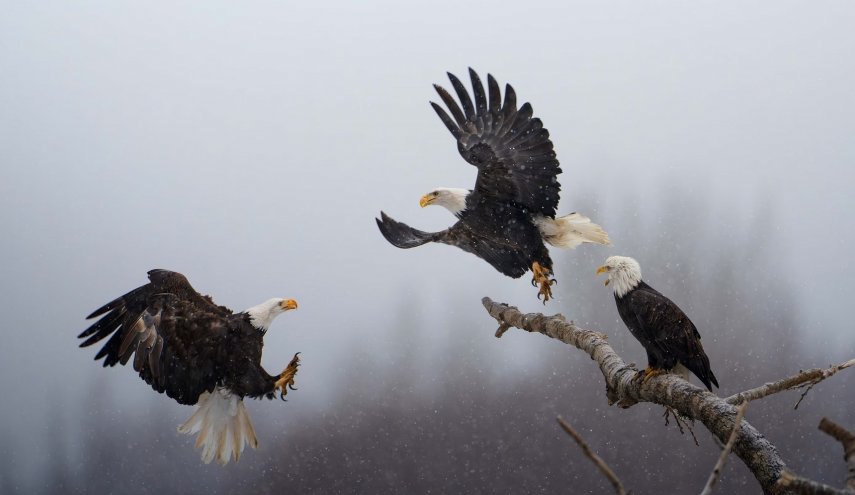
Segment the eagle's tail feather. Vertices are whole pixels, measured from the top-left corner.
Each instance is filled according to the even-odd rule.
[[[201,459],[207,464],[216,459],[221,466],[227,464],[232,456],[237,462],[247,442],[253,448],[257,447],[257,437],[245,406],[241,398],[233,394],[227,389],[219,387],[213,393],[205,392],[200,395],[196,410],[185,423],[178,427],[178,432],[188,434],[198,434],[195,446],[202,449]]]
[[[583,243],[594,243],[606,245],[611,244],[608,234],[598,225],[585,216],[575,212],[558,218],[540,217],[536,219],[537,225],[545,241],[554,246],[564,248],[574,248]]]
[[[681,377],[684,381],[689,381],[689,375],[690,371],[687,367],[682,364],[678,362],[675,366],[670,372],[674,374]]]

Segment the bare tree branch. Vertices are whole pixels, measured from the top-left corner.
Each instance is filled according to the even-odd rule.
[[[846,487],[850,492],[855,493],[855,434],[838,424],[827,418],[822,418],[819,425],[819,429],[837,440],[841,443],[844,449],[844,459],[847,463],[848,467],[848,474]]]
[[[583,452],[596,466],[610,482],[613,486],[618,495],[625,495],[626,492],[620,480],[611,468],[595,453],[591,449],[578,432],[576,432],[561,416],[557,416],[557,420],[560,425],[576,442],[579,445]]]
[[[795,375],[735,394],[725,399],[729,404],[738,404],[744,401],[753,401],[783,391],[796,389],[807,386],[812,386],[827,378],[832,376],[841,370],[855,365],[855,358],[843,363],[824,369],[816,368],[802,371]]]
[[[749,402],[745,401],[738,407],[736,417],[734,421],[734,426],[728,439],[727,443],[722,450],[719,458],[715,465],[713,470],[709,477],[705,486],[700,495],[710,495],[714,486],[718,479],[724,466],[728,456],[736,440],[738,431],[738,425],[741,425],[743,419]]]
[[[819,482],[800,477],[788,470],[784,468],[778,483],[782,490],[789,490],[789,493],[800,495],[851,495],[851,492],[841,490]]]
[[[598,365],[605,379],[609,403],[627,407],[639,402],[650,402],[670,407],[683,415],[700,422],[724,444],[733,430],[737,429],[737,436],[732,449],[753,474],[766,494],[803,493],[795,491],[796,484],[784,485],[778,483],[785,471],[785,464],[774,446],[747,421],[736,422],[737,412],[733,404],[672,374],[659,375],[644,382],[634,379],[637,371],[626,364],[608,343],[606,335],[580,328],[560,315],[548,317],[541,314],[524,314],[509,305],[495,302],[485,296],[482,301],[489,314],[499,322],[502,332],[497,332],[498,337],[510,327],[543,334],[573,346],[587,353]]]

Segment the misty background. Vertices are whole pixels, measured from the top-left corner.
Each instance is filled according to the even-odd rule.
[[[0,493],[282,492],[601,492],[610,488],[555,422],[556,414],[568,419],[635,493],[698,492],[719,452],[703,425],[694,427],[700,446],[662,419],[662,408],[643,403],[625,411],[607,406],[601,374],[583,353],[553,340],[512,330],[501,339],[479,301],[485,295],[530,311],[560,312],[585,327],[602,331],[625,360],[644,366],[644,352],[619,320],[611,293],[593,273],[609,254],[637,257],[647,281],[680,304],[698,326],[724,396],[809,368],[852,359],[855,347],[850,315],[855,269],[851,258],[855,132],[855,6],[848,2],[747,2],[706,5],[672,2],[529,2],[524,5],[489,2],[207,2],[203,4],[50,1],[34,3],[1,2],[0,35],[0,310],[4,317],[0,362]],[[512,85],[549,129],[563,170],[561,214],[579,210],[605,227],[615,246],[554,251],[557,300],[542,307],[527,279],[509,280],[475,257],[443,245],[400,251],[384,241],[373,222],[381,210],[420,229],[439,231],[454,220],[443,208],[418,208],[418,197],[438,186],[471,187],[475,174],[427,103],[437,99],[431,83],[448,86],[445,70],[464,76],[468,66]],[[304,360],[288,402],[249,402],[261,446],[227,467],[201,464],[192,439],[173,430],[193,412],[154,392],[128,368],[103,369],[75,339],[91,310],[146,281],[145,271],[157,267],[182,271],[199,291],[238,311],[271,297],[294,297],[301,308],[278,319],[266,336],[264,366],[277,373],[298,350]],[[855,428],[855,374],[846,372],[818,385],[794,411],[799,393],[785,393],[753,404],[746,417],[780,449],[785,462],[798,473],[838,485],[846,476],[838,445],[815,430],[823,415]],[[719,491],[755,494],[758,485],[735,457],[727,465]]]

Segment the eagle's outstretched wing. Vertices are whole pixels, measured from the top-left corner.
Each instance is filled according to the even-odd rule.
[[[718,387],[717,380],[710,367],[709,359],[703,348],[700,335],[695,326],[688,317],[674,302],[651,287],[647,286],[633,291],[626,297],[631,297],[631,305],[635,310],[639,328],[649,340],[650,344],[656,347],[662,355],[673,357],[693,373],[711,390],[711,383]]]
[[[396,221],[381,211],[381,218],[375,220],[381,232],[388,241],[399,248],[410,248],[419,246],[429,242],[436,242],[451,245],[482,258],[503,274],[515,278],[522,276],[529,268],[529,256],[517,246],[509,243],[502,243],[495,238],[488,237],[475,231],[465,220],[458,221],[448,229],[438,232],[431,233],[415,229],[401,222]]]
[[[435,240],[442,232],[433,233],[422,231],[411,227],[401,222],[396,221],[381,211],[381,218],[375,219],[382,234],[390,243],[399,248],[406,249],[416,247]]]
[[[506,85],[504,100],[502,104],[499,87],[494,78],[488,74],[488,95],[478,76],[470,67],[469,72],[473,87],[474,103],[460,80],[449,72],[449,78],[460,100],[461,108],[444,88],[435,85],[436,90],[450,112],[451,116],[438,104],[431,102],[432,107],[457,141],[459,153],[479,170],[473,195],[481,195],[504,201],[513,201],[534,213],[554,217],[559,200],[560,186],[556,177],[561,171],[548,131],[544,128],[540,119],[532,117],[533,111],[530,103],[525,103],[517,110],[515,93],[511,85]]]
[[[212,390],[217,383],[217,361],[224,358],[222,345],[228,333],[231,311],[215,304],[208,298],[196,292],[182,274],[165,270],[151,270],[148,274],[150,282],[108,303],[91,314],[86,319],[101,318],[78,336],[86,339],[79,347],[86,347],[112,335],[95,357],[96,361],[103,358],[103,366],[113,366],[118,363],[125,364],[134,356],[133,366],[143,379],[159,392],[165,392],[170,397],[183,404],[195,404],[201,393]]]

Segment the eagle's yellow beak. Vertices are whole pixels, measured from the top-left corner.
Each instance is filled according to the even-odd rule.
[[[599,275],[603,273],[607,273],[609,269],[605,266],[601,266],[596,270],[596,275]],[[609,285],[609,279],[607,278],[604,283],[605,287]]]
[[[285,311],[289,310],[293,310],[298,308],[298,304],[296,300],[290,299],[286,299],[280,303],[280,307]]]
[[[425,194],[427,195],[422,196],[419,201],[420,207],[424,208],[425,207],[429,205],[430,205],[434,198],[429,194]]]

